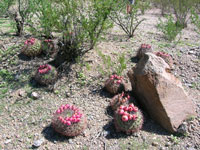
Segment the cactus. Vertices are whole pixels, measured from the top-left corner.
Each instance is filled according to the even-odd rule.
[[[114,120],[115,127],[118,133],[119,132],[121,131],[127,133],[125,134],[130,134],[138,131],[142,128],[143,122],[143,116],[140,110],[132,103],[128,105],[121,105],[117,110],[115,113]]]
[[[149,52],[153,52],[153,49],[152,51],[151,45],[147,44],[141,44],[141,45],[137,52],[136,57],[139,61],[142,57],[143,57],[145,53]]]
[[[47,39],[43,41],[42,44],[42,50],[44,53],[45,54],[48,56],[50,56],[54,54],[56,50],[54,41],[50,39]]]
[[[173,60],[171,56],[171,55],[168,54],[164,52],[156,52],[155,54],[163,59],[170,67],[171,68],[173,68]]]
[[[122,92],[121,94],[115,95],[112,99],[110,103],[112,110],[115,111],[120,105],[125,104],[129,104],[130,102],[131,97],[126,93]]]
[[[110,92],[111,94],[115,94],[123,92],[121,91],[126,91],[127,87],[126,89],[126,84],[123,78],[124,77],[118,76],[115,74],[113,75],[111,75],[109,79],[107,79],[105,83],[105,87],[109,93]]]
[[[87,126],[87,120],[85,116],[81,110],[75,106],[73,105],[65,104],[67,105],[61,105],[59,109],[54,113],[52,120],[52,126],[55,130],[56,131],[61,134],[65,136],[71,136],[69,137],[76,136],[82,133],[83,131]]]
[[[43,85],[47,85],[55,83],[55,82],[57,78],[57,72],[55,68],[56,67],[54,67],[50,65],[46,64],[44,65],[40,65],[40,66],[37,70],[35,74],[35,79],[39,84]]]
[[[33,38],[29,38],[31,39],[26,40],[24,44],[24,46],[22,50],[22,53],[27,56],[31,57],[36,56],[40,54],[42,50],[41,47],[41,42],[37,39]]]

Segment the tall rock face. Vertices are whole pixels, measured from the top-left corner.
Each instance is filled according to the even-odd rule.
[[[137,96],[140,102],[145,108],[151,117],[156,121],[163,127],[170,132],[176,132],[180,124],[186,119],[192,116],[196,115],[194,106],[192,102],[187,95],[180,81],[174,75],[169,72],[169,66],[162,58],[158,57],[154,54],[150,53],[146,53],[134,68],[131,69],[128,73],[129,78],[131,82],[133,91]]]

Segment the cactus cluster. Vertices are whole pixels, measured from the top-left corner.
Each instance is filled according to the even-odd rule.
[[[136,56],[138,60],[142,58],[143,57],[145,53],[149,52],[153,52],[153,51],[151,47],[151,45],[147,44],[141,44],[141,45],[137,52]]]
[[[55,130],[56,131],[61,134],[65,136],[71,136],[69,137],[76,136],[82,133],[83,131],[87,126],[87,120],[85,116],[81,110],[75,106],[73,105],[65,104],[67,105],[61,105],[58,109],[54,114],[52,120],[52,126]]]
[[[127,133],[125,134],[130,134],[136,132],[140,130],[143,124],[143,116],[140,110],[132,103],[128,105],[121,105],[117,110],[115,113],[114,121],[116,130],[119,132],[120,131]]]
[[[169,53],[161,52],[156,52],[155,54],[163,59],[170,67],[171,69],[173,66],[173,59],[172,59],[171,55],[167,54]]]
[[[22,53],[27,56],[31,57],[39,55],[42,51],[41,47],[41,43],[40,40],[33,38],[29,38],[31,39],[27,39],[24,43],[24,46],[22,50]]]
[[[126,84],[122,76],[119,76],[115,74],[113,75],[112,75],[109,77],[110,78],[106,80],[105,85],[106,90],[112,94],[114,94],[121,93],[121,92],[126,90]]]
[[[110,106],[111,106],[113,111],[115,111],[120,105],[125,104],[129,104],[130,102],[130,98],[131,98],[129,94],[122,92],[123,93],[114,96],[110,102]]]
[[[55,68],[55,67],[52,66],[48,64],[44,64],[46,65],[40,65],[35,74],[35,77],[34,77],[37,82],[42,85],[47,85],[55,83],[55,82],[57,78],[57,72]]]

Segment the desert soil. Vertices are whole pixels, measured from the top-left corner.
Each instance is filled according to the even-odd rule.
[[[179,150],[189,150],[200,149],[200,54],[200,37],[194,30],[193,25],[189,24],[187,28],[183,30],[183,33],[178,44],[174,47],[174,43],[167,42],[163,37],[162,33],[158,31],[156,27],[161,11],[157,9],[147,11],[141,18],[147,18],[139,27],[132,39],[128,39],[121,29],[116,26],[104,36],[104,40],[97,45],[93,50],[89,52],[83,57],[83,61],[78,61],[63,72],[54,87],[54,92],[48,88],[39,86],[33,81],[30,80],[34,72],[39,65],[50,61],[40,57],[26,60],[20,58],[20,50],[17,46],[24,41],[26,37],[21,38],[6,34],[6,28],[1,28],[0,43],[1,54],[0,69],[7,69],[12,76],[12,80],[2,77],[0,89],[6,90],[5,94],[1,93],[0,110],[0,150],[19,150],[32,149],[33,142],[42,142],[38,149],[43,150],[114,150],[126,149],[133,150],[139,149],[142,150],[146,149],[151,150],[156,149],[166,150],[170,149]],[[128,82],[128,79],[126,74],[128,70],[136,64],[133,60],[137,49],[143,43],[151,44],[155,51],[165,51],[172,55],[175,61],[173,73],[180,79],[191,100],[193,101],[196,107],[197,117],[187,121],[188,130],[188,134],[184,136],[180,136],[172,135],[165,130],[150,118],[147,113],[143,111],[145,119],[143,127],[138,133],[128,136],[123,133],[116,133],[113,121],[113,113],[109,107],[109,103],[112,96],[103,90],[104,81],[107,79],[107,73],[118,65],[117,57],[123,53],[125,54],[127,67],[123,74]],[[87,116],[88,122],[88,126],[84,133],[79,136],[72,138],[68,138],[56,133],[51,126],[51,119],[52,115],[59,106],[67,103],[74,104],[80,107],[84,111]],[[106,65],[98,53],[99,51],[108,56],[110,56],[115,65],[109,68],[105,68]],[[39,94],[39,98],[35,100],[30,96],[33,91]],[[10,50],[9,48],[15,46]]]

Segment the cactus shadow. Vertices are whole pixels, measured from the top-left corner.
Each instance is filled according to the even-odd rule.
[[[103,126],[104,131],[108,132],[106,133],[108,134],[104,137],[109,140],[110,139],[121,139],[126,138],[130,135],[126,135],[125,133],[121,132],[117,132],[114,125],[114,121],[113,120],[107,123],[107,124]]]
[[[27,56],[22,53],[19,53],[18,56],[19,59],[23,61],[31,61],[32,59],[32,58]]]
[[[140,62],[139,61],[136,56],[135,56],[131,58],[131,62],[136,63]]]
[[[45,139],[53,143],[58,142],[64,142],[69,141],[67,140],[74,138],[72,137],[67,137],[60,134],[56,132],[53,128],[51,124],[49,125],[48,125],[41,131],[43,132],[41,132]]]

